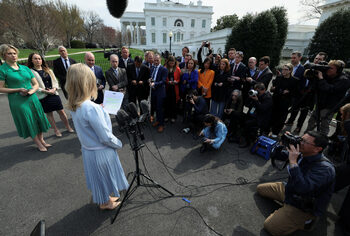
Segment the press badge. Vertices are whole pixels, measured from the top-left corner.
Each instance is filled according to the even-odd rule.
[[[255,107],[254,107],[250,110],[250,114],[254,114],[255,110]]]

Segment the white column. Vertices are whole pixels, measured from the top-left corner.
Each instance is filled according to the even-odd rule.
[[[137,28],[136,26],[137,34],[137,45],[141,45],[140,30],[139,22],[137,22]]]
[[[135,43],[134,42],[133,28],[132,22],[129,22],[130,26],[131,38],[131,44]]]

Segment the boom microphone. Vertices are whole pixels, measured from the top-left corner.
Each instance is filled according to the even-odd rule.
[[[106,3],[107,3],[107,7],[111,15],[117,18],[121,18],[128,4],[128,1],[126,0],[107,0]]]
[[[123,109],[119,109],[117,113],[116,118],[118,125],[122,128],[128,125],[131,120],[131,119],[127,113],[127,111],[126,113]]]
[[[131,117],[133,119],[138,119],[139,117],[138,111],[136,106],[135,103],[132,102],[127,105],[128,113]]]

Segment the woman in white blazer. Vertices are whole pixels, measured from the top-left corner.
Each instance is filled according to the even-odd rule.
[[[47,65],[44,59],[40,55],[36,53],[31,53],[28,58],[28,67],[30,68],[39,84],[39,88],[37,92],[37,95],[42,105],[43,109],[46,114],[48,119],[51,126],[54,130],[56,136],[61,138],[62,134],[57,127],[54,119],[53,112],[56,111],[59,115],[69,133],[73,133],[74,131],[71,127],[69,123],[60,98],[57,90],[58,88],[58,83],[53,72]]]

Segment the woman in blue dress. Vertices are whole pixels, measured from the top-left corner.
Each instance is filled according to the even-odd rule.
[[[107,209],[111,210],[115,208],[120,204],[119,200],[119,191],[126,189],[129,186],[122,167],[116,150],[122,147],[121,141],[113,135],[112,130],[111,121],[108,113],[104,110],[102,106],[91,101],[91,97],[95,99],[97,98],[96,78],[93,72],[85,65],[80,63],[71,66],[68,70],[66,84],[66,89],[68,93],[68,103],[74,125],[80,142],[82,147],[82,154],[87,184],[87,186],[92,192],[93,202],[98,204],[101,210]],[[110,196],[113,192],[115,197]]]
[[[219,149],[222,144],[225,140],[228,131],[227,130],[226,126],[219,118],[214,116],[215,115],[207,114],[204,118],[204,124],[206,127],[201,131],[200,135],[205,137],[203,139],[203,144],[201,148],[200,147],[200,152],[202,153],[208,149],[217,150]]]

